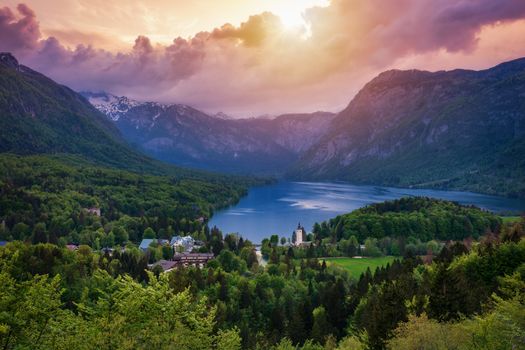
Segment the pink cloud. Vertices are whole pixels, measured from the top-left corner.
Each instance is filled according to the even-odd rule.
[[[6,7],[0,9],[0,42],[2,47],[6,47],[12,50],[22,50],[34,48],[41,36],[38,23],[34,12],[25,4],[19,4],[16,9],[20,15],[20,19],[12,12],[10,8]]]
[[[216,39],[225,39],[223,38],[237,39],[241,40],[244,45],[249,46],[258,46],[262,44],[265,39],[275,31],[275,29],[281,26],[279,18],[271,13],[267,12],[258,15],[250,16],[247,22],[242,23],[238,28],[230,24],[226,24],[219,28],[214,29],[211,34],[211,38]]]
[[[440,1],[416,0],[385,1],[381,0],[332,0],[330,6],[309,9],[304,16],[309,25],[310,37],[300,39],[303,32],[286,31],[277,16],[267,13],[252,16],[238,26],[226,24],[209,32],[200,32],[190,38],[175,38],[170,45],[153,44],[147,36],[139,36],[128,50],[112,52],[81,43],[72,49],[53,37],[42,37],[35,15],[29,7],[22,4],[17,7],[18,15],[8,8],[0,9],[0,50],[14,52],[22,62],[78,90],[105,90],[138,98],[186,103],[211,111],[221,110],[235,114],[278,113],[293,110],[336,109],[344,105],[363,84],[374,75],[403,61],[410,62],[412,56],[423,57],[432,63],[431,68],[449,67],[452,58],[476,56],[476,62],[490,61],[487,54],[491,48],[479,49],[487,28],[494,28],[490,41],[495,46],[497,36],[509,35],[508,30],[501,30],[525,18],[525,0],[444,0]],[[525,55],[525,46],[521,50],[511,49],[509,42],[508,53]],[[525,35],[523,26],[512,26],[512,31]],[[505,46],[498,46],[498,50],[505,50]]]

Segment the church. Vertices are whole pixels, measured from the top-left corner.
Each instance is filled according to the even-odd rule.
[[[293,241],[294,245],[299,246],[304,243],[306,242],[306,232],[304,228],[304,226],[303,228],[299,222],[297,228],[293,233],[292,238],[292,243]]]

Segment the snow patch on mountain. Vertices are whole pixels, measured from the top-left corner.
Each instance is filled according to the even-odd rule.
[[[118,96],[104,92],[95,93],[91,92],[82,92],[81,94],[88,99],[89,102],[97,109],[115,122],[128,113],[133,108],[144,106],[151,108],[155,108],[159,111],[153,118],[155,121],[169,105],[153,102],[142,102],[123,96]]]
[[[127,113],[130,109],[138,106],[142,104],[141,102],[128,98],[124,96],[117,96],[107,93],[103,92],[99,93],[82,93],[88,100],[92,105],[107,116],[114,121],[118,121],[123,114]]]

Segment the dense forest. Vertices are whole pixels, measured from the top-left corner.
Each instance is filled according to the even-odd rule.
[[[124,244],[129,241],[135,243],[141,240],[145,230],[150,228],[158,238],[168,238],[175,234],[199,232],[203,227],[201,218],[209,218],[215,209],[235,203],[247,190],[247,186],[262,183],[262,179],[232,178],[208,175],[203,177],[178,175],[165,176],[134,173],[123,170],[97,166],[73,156],[21,156],[2,154],[0,160],[0,240],[17,240],[44,243],[48,242],[63,245],[70,243],[87,245],[96,249]],[[100,216],[89,212],[90,208],[100,209]]]
[[[501,221],[494,215],[475,207],[465,207],[452,202],[422,197],[407,197],[402,199],[373,204],[314,226],[313,232],[318,239],[330,237],[335,241],[355,235],[361,241],[368,237],[380,239],[389,236],[415,237],[424,240],[438,239],[443,240],[459,240],[469,237],[477,238],[489,231],[497,230]]]
[[[327,221],[314,224],[312,233],[308,235],[307,240],[314,243],[306,249],[295,249],[295,256],[302,257],[352,256],[360,255],[371,256],[389,255],[400,256],[409,254],[416,255],[437,254],[445,242],[469,239],[477,239],[490,232],[499,232],[502,223],[501,218],[481,209],[471,206],[463,206],[453,202],[421,197],[406,197],[399,199],[370,205],[347,214],[338,216]],[[268,239],[263,244],[263,253],[269,257]],[[273,238],[278,241],[278,236]]]
[[[31,244],[35,231],[24,241],[15,241],[0,248],[0,277],[3,287],[0,292],[0,346],[5,349],[30,348],[36,344],[45,349],[133,349],[138,348],[231,349],[496,349],[522,348],[525,344],[525,298],[525,219],[504,224],[492,214],[446,202],[415,198],[379,204],[357,211],[366,226],[367,214],[397,213],[401,217],[420,212],[423,217],[435,214],[438,206],[445,217],[478,213],[485,221],[484,234],[477,239],[451,240],[435,252],[431,263],[425,262],[409,249],[393,263],[373,271],[368,270],[358,278],[349,275],[346,270],[327,264],[314,254],[323,240],[313,242],[310,247],[292,247],[273,237],[265,241],[268,258],[267,263],[258,259],[253,244],[236,235],[224,235],[216,228],[201,227],[205,248],[217,256],[203,268],[180,267],[168,272],[148,266],[150,250],[143,252],[128,243],[125,249],[103,252],[84,244],[74,251],[49,243]],[[145,204],[143,220],[157,221]],[[134,228],[140,235],[155,225]],[[11,236],[15,230],[6,223],[4,230]],[[35,213],[41,218],[41,213],[21,211],[30,217]],[[74,189],[75,181],[63,182]],[[129,239],[133,234],[123,227]],[[102,172],[105,184],[109,175]],[[89,179],[89,171],[81,173]],[[17,207],[24,209],[21,200]]]

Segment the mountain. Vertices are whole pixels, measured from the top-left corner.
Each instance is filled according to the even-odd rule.
[[[180,168],[148,157],[130,147],[122,137],[114,123],[92,106],[83,96],[20,64],[10,53],[0,53],[0,223],[0,232],[6,224],[12,226],[19,222],[34,224],[40,222],[52,228],[57,218],[70,218],[84,208],[95,205],[102,207],[104,221],[116,220],[122,215],[140,218],[149,217],[149,222],[157,222],[159,215],[167,219],[163,221],[166,230],[170,220],[194,219],[203,216],[209,217],[215,209],[233,204],[246,194],[248,186],[262,184],[270,180],[235,176],[228,176]]]
[[[382,73],[364,86],[347,107],[334,118],[328,131],[320,140],[301,156],[288,173],[290,177],[302,179],[342,180],[358,183],[454,189],[525,197],[525,57],[482,71],[459,70],[432,72],[413,70],[407,71],[393,70]]]
[[[100,111],[104,113],[117,127],[128,141],[149,155],[161,160],[180,165],[232,173],[280,173],[298,159],[301,153],[317,142],[327,129],[334,114],[321,112],[309,114],[290,114],[271,119],[262,118],[236,119],[229,118],[223,114],[212,116],[186,105],[178,104],[163,104],[152,102],[140,102],[124,97],[120,97],[105,93],[82,92],[84,96]]]
[[[186,105],[143,102],[104,93],[84,93],[90,102],[107,116],[120,131],[124,137],[138,149],[158,159],[181,165],[234,173],[250,173],[284,175],[291,179],[310,180],[341,180],[355,183],[410,187],[465,190],[525,198],[525,59],[519,59],[482,71],[460,70],[432,72],[413,70],[405,71],[393,70],[382,73],[364,86],[346,108],[336,115],[320,112],[309,114],[284,115],[274,118],[231,119],[223,115],[212,116]]]
[[[10,153],[18,155],[40,155],[49,156],[76,167],[89,167],[94,165],[129,170],[135,172],[174,176],[193,180],[198,179],[207,182],[221,182],[223,186],[234,182],[243,185],[255,183],[255,179],[226,176],[182,168],[160,162],[143,154],[129,145],[113,122],[97,109],[82,95],[19,63],[15,57],[9,53],[0,53],[0,153]],[[133,101],[123,101],[120,106],[133,105]],[[118,110],[113,117],[118,119]]]
[[[154,161],[131,149],[120,135],[118,130],[103,114],[98,111],[84,98],[72,90],[21,64],[10,53],[0,53],[0,152],[9,152],[23,155],[32,154],[76,154],[97,163],[137,169],[152,165]]]

